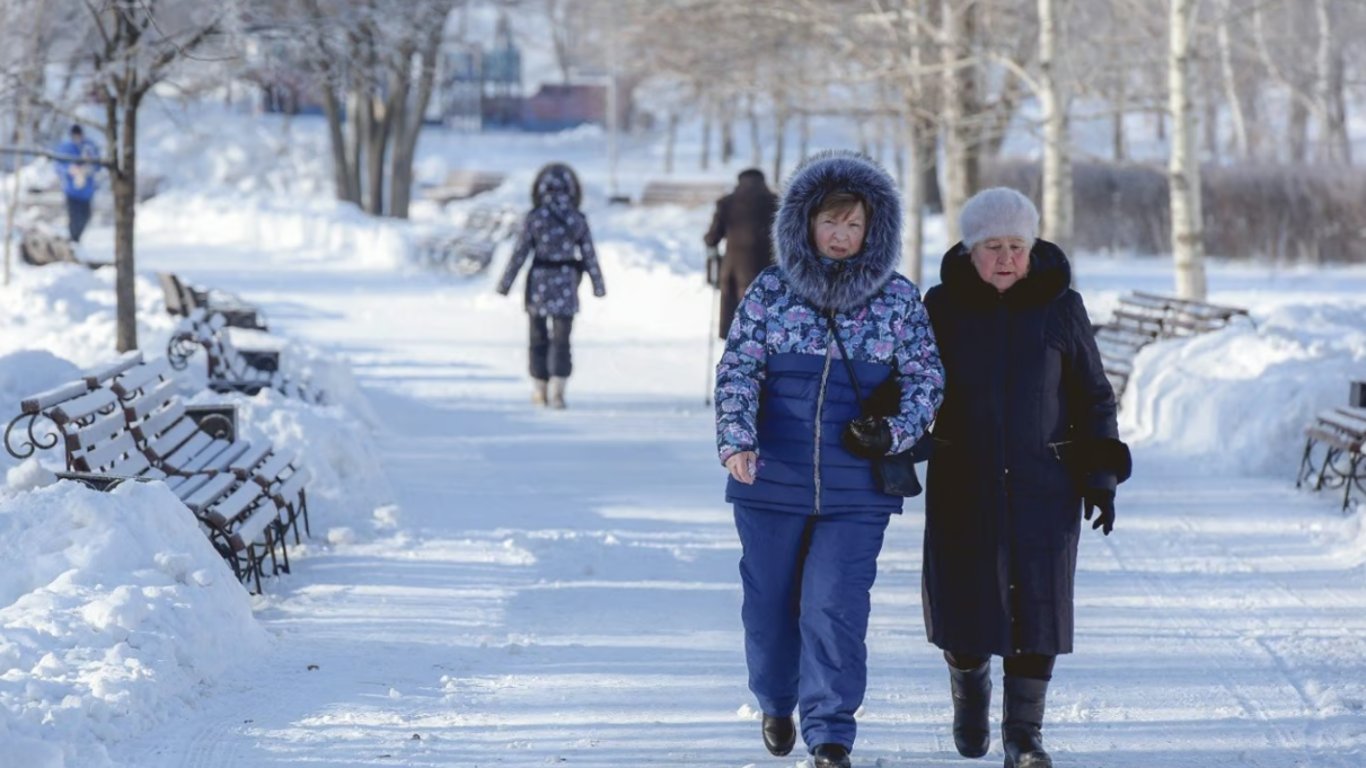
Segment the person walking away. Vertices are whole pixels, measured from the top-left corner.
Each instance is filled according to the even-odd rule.
[[[574,315],[579,311],[578,287],[584,272],[588,274],[596,297],[605,297],[606,291],[587,219],[579,209],[582,195],[578,178],[570,167],[561,163],[552,163],[540,169],[533,183],[532,204],[509,262],[496,289],[500,295],[507,295],[520,269],[530,256],[531,264],[525,282],[525,307],[530,320],[529,369],[533,384],[533,402],[559,409],[566,408],[565,393],[567,380],[572,372],[570,337]]]
[[[942,397],[943,373],[936,344],[916,285],[895,271],[900,261],[901,202],[893,179],[874,162],[852,152],[817,154],[795,171],[778,209],[773,233],[778,263],[760,272],[740,301],[717,371],[715,394],[719,459],[729,472],[726,490],[741,543],[742,618],[749,685],[762,712],[761,738],[771,755],[786,755],[795,745],[794,711],[800,715],[801,735],[817,768],[848,768],[856,733],[855,715],[866,690],[866,635],[877,559],[890,516],[901,511],[903,497],[882,493],[873,476],[871,459],[908,449],[926,432]],[[864,417],[855,391],[871,392],[890,378],[900,387],[889,418]]]
[[[1070,263],[1059,247],[1038,237],[1039,214],[1030,199],[1013,189],[993,187],[967,200],[959,216],[963,240],[948,250],[941,264],[941,283],[928,290],[925,301],[946,369],[947,388],[933,431],[935,449],[927,469],[922,588],[927,639],[942,650],[949,667],[956,747],[963,756],[980,757],[989,750],[990,657],[1004,657],[1004,712],[1001,732],[1007,768],[1050,768],[1041,733],[1047,693],[1057,655],[1072,652],[1074,578],[1082,511],[1107,536],[1115,525],[1115,489],[1132,471],[1128,447],[1118,439],[1114,393],[1106,378],[1081,295],[1071,289]]]
[[[751,168],[740,173],[734,190],[717,201],[713,219],[703,241],[709,250],[715,250],[724,239],[725,245],[719,272],[720,307],[719,312],[719,339],[726,339],[740,298],[756,276],[773,262],[771,230],[778,203],[777,196],[767,187],[762,170]]]
[[[57,146],[54,152],[64,159],[56,161],[56,170],[60,180],[68,214],[68,230],[71,241],[78,243],[91,217],[92,202],[97,188],[97,174],[99,167],[95,162],[99,157],[98,147],[84,136],[83,130],[79,124],[70,127],[68,139]]]

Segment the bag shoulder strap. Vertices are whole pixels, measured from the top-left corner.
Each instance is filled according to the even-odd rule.
[[[827,325],[843,360],[861,411],[866,410],[866,405],[852,363],[847,354],[834,320],[835,313],[832,308],[825,315]]]

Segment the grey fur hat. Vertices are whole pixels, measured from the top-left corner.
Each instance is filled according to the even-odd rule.
[[[970,250],[979,243],[989,238],[1013,236],[1022,238],[1031,245],[1038,238],[1040,217],[1038,210],[1028,197],[1014,189],[1006,187],[994,187],[979,192],[966,201],[959,215],[961,237],[964,247]]]

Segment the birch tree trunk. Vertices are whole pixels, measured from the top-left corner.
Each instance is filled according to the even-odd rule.
[[[780,101],[775,110],[774,121],[775,126],[774,149],[774,156],[772,172],[773,185],[781,184],[784,159],[785,139],[789,117],[788,109],[785,102]]]
[[[1201,225],[1200,173],[1196,142],[1197,126],[1192,84],[1193,32],[1197,0],[1170,0],[1168,78],[1169,108],[1172,118],[1172,143],[1168,169],[1176,291],[1180,298],[1204,300],[1207,293]]]
[[[700,169],[704,171],[709,170],[710,161],[712,123],[712,110],[709,103],[703,106],[704,112],[702,128],[700,163]]]
[[[1067,250],[1073,233],[1072,218],[1073,207],[1071,175],[1070,140],[1068,134],[1068,116],[1069,102],[1058,72],[1058,42],[1060,22],[1056,0],[1039,0],[1039,94],[1044,120],[1044,151],[1042,168],[1043,236]]]
[[[676,109],[671,109],[668,113],[664,162],[664,174],[671,175],[674,170],[674,156],[677,137],[677,131],[680,120],[680,116]]]
[[[728,98],[720,104],[720,161],[723,166],[728,165],[735,155],[733,99]]]
[[[759,117],[756,110],[754,98],[752,94],[748,100],[747,111],[750,133],[751,159],[750,163],[752,167],[759,168],[763,163],[763,149],[761,141],[761,129]]]
[[[1341,78],[1341,55],[1333,27],[1333,18],[1328,0],[1315,0],[1314,5],[1318,40],[1315,59],[1315,82],[1314,93],[1320,125],[1318,155],[1321,160],[1331,163],[1350,162],[1350,143],[1346,130],[1345,115],[1333,107],[1341,102],[1335,96],[1335,79],[1340,90]]]
[[[925,127],[922,120],[917,118],[914,112],[917,106],[913,97],[908,99],[908,114],[904,122],[907,167],[903,180],[907,224],[903,236],[903,273],[918,286],[922,283],[923,273],[924,231],[926,209],[924,175],[922,171],[925,161],[923,156]]]
[[[979,114],[976,80],[971,62],[975,6],[970,4],[957,8],[952,0],[943,0],[942,9],[943,52],[942,59],[944,69],[941,81],[943,111],[942,130],[944,149],[944,184],[943,196],[945,229],[949,243],[961,240],[958,217],[963,205],[978,185],[978,160],[970,118]]]
[[[1251,154],[1247,121],[1233,62],[1231,29],[1233,13],[1232,0],[1221,0],[1220,13],[1221,17],[1217,29],[1217,41],[1222,82],[1228,107],[1233,136],[1233,146],[1236,156],[1246,159]]]

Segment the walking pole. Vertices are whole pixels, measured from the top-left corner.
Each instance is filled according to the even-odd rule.
[[[708,341],[706,365],[706,373],[704,393],[704,405],[710,406],[712,402],[712,392],[714,388],[715,374],[712,361],[714,345],[719,327],[719,273],[720,257],[715,248],[709,248],[707,257],[706,270],[706,278],[708,283],[713,289],[712,293],[713,299],[707,326]]]

